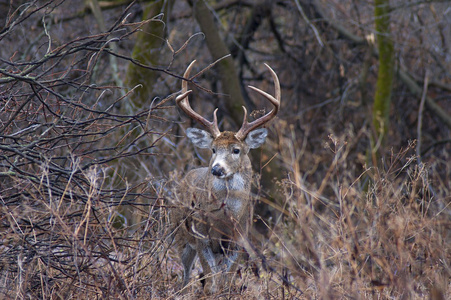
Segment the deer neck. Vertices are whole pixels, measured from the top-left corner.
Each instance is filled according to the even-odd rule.
[[[227,178],[222,179],[215,176],[212,176],[212,189],[219,192],[219,191],[230,190],[244,190],[246,185],[245,180],[242,173],[236,173],[231,176]]]

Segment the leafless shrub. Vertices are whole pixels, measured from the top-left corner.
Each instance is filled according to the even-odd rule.
[[[331,138],[329,149],[334,153],[330,163],[329,174],[318,188],[308,185],[300,174],[293,174],[280,185],[285,191],[286,201],[280,209],[281,217],[271,230],[270,241],[265,248],[274,254],[273,268],[288,277],[290,283],[299,288],[303,294],[287,286],[285,290],[286,296],[324,299],[347,298],[366,299],[371,297],[382,298],[428,298],[432,290],[438,290],[441,295],[449,294],[450,258],[450,197],[441,191],[437,193],[431,183],[434,177],[429,174],[428,167],[418,164],[414,155],[414,144],[392,155],[386,163],[384,169],[370,168],[356,178],[347,168],[348,146],[344,139]]]
[[[44,34],[30,44],[27,49],[3,49],[0,64],[0,204],[0,293],[2,298],[62,298],[129,297],[150,288],[139,283],[147,276],[140,276],[141,272],[161,258],[164,250],[160,240],[165,233],[160,229],[162,220],[156,212],[159,203],[155,193],[150,191],[144,176],[140,182],[118,185],[118,181],[126,181],[115,170],[115,162],[130,157],[144,157],[153,155],[153,149],[165,133],[153,127],[153,120],[157,119],[170,97],[162,101],[154,101],[153,105],[132,114],[124,114],[117,108],[133,90],[122,92],[120,87],[113,84],[102,85],[94,84],[107,78],[96,72],[105,66],[102,55],[115,56],[126,61],[134,61],[129,57],[110,50],[109,44],[123,42],[140,27],[141,23],[130,24],[126,22],[127,9],[107,32],[83,36],[68,40],[54,40],[51,13],[62,4],[56,0],[42,4],[36,1],[23,4],[8,16],[10,18],[0,36],[0,40],[15,39],[23,29],[20,24],[27,22],[38,24],[44,28]],[[133,205],[146,216],[141,231],[130,232],[120,217],[118,206]],[[145,235],[152,232],[151,238]]]

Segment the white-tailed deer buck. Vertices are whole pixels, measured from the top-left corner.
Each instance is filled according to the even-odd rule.
[[[183,287],[187,286],[196,255],[199,257],[203,270],[205,282],[204,289],[205,293],[212,293],[224,287],[226,275],[216,276],[219,272],[226,272],[232,275],[236,270],[238,261],[244,254],[244,249],[239,246],[240,240],[245,239],[247,234],[252,212],[251,197],[251,189],[252,169],[248,153],[250,149],[257,148],[263,144],[267,135],[267,129],[263,128],[257,129],[275,117],[280,107],[281,90],[277,75],[269,66],[265,64],[271,73],[275,86],[275,97],[255,87],[248,87],[262,95],[272,103],[274,107],[270,112],[258,119],[248,123],[247,118],[247,111],[244,107],[244,117],[241,129],[237,133],[228,131],[220,132],[215,109],[213,121],[209,121],[194,111],[189,104],[188,96],[192,91],[188,89],[188,84],[185,79],[182,84],[182,94],[177,97],[176,101],[179,106],[188,116],[202,124],[209,132],[203,130],[192,128],[187,129],[187,136],[196,147],[211,149],[212,154],[209,166],[192,170],[185,177],[181,183],[176,194],[176,201],[181,205],[171,211],[171,222],[176,226],[175,233],[175,239],[184,269],[183,278]],[[189,79],[190,72],[195,61],[193,61],[185,71],[184,78]]]

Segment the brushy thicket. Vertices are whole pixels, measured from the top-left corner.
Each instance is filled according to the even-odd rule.
[[[181,58],[170,71],[155,68],[164,75],[167,93],[160,99],[149,100],[149,106],[132,112],[123,108],[129,105],[128,93],[111,83],[111,57],[117,57],[121,73],[130,60],[127,44],[141,24],[123,21],[131,8],[125,9],[106,33],[79,36],[62,35],[75,24],[60,25],[49,16],[60,9],[58,1],[38,2],[26,9],[22,9],[0,34],[0,42],[10,45],[24,37],[35,23],[48,29],[36,38],[27,36],[24,49],[1,50],[0,79],[0,299],[170,299],[176,297],[182,270],[177,256],[166,237],[169,233],[166,224],[168,211],[174,204],[168,200],[167,181],[169,170],[185,171],[192,163],[192,146],[177,136],[179,117],[174,107],[173,95],[180,87],[179,77],[188,63]],[[243,299],[451,299],[451,167],[448,147],[433,152],[424,163],[418,161],[414,141],[402,145],[383,156],[379,167],[365,166],[366,150],[361,143],[367,132],[347,126],[340,136],[319,134],[314,125],[325,116],[306,115],[302,135],[281,117],[270,124],[271,136],[265,146],[269,153],[277,153],[277,159],[287,175],[274,181],[279,197],[269,201],[264,187],[255,186],[255,200],[270,207],[268,216],[254,215],[256,225],[245,244],[250,259],[243,263],[234,287],[218,296]],[[334,100],[329,109],[340,112],[346,104],[343,115],[328,115],[328,123],[340,123],[348,117],[357,119],[365,109]],[[203,298],[198,275],[187,289],[186,298]],[[135,171],[140,179],[130,183],[117,168],[124,165]],[[122,215],[124,209],[134,210],[137,224],[128,224]],[[112,42],[124,47],[114,52],[109,47]],[[407,125],[399,125],[401,132],[408,131]],[[263,157],[261,165],[268,163]]]

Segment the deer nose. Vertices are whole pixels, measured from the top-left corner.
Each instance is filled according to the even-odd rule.
[[[214,176],[220,177],[225,175],[225,169],[223,168],[218,164],[217,164],[212,167],[211,172]]]

